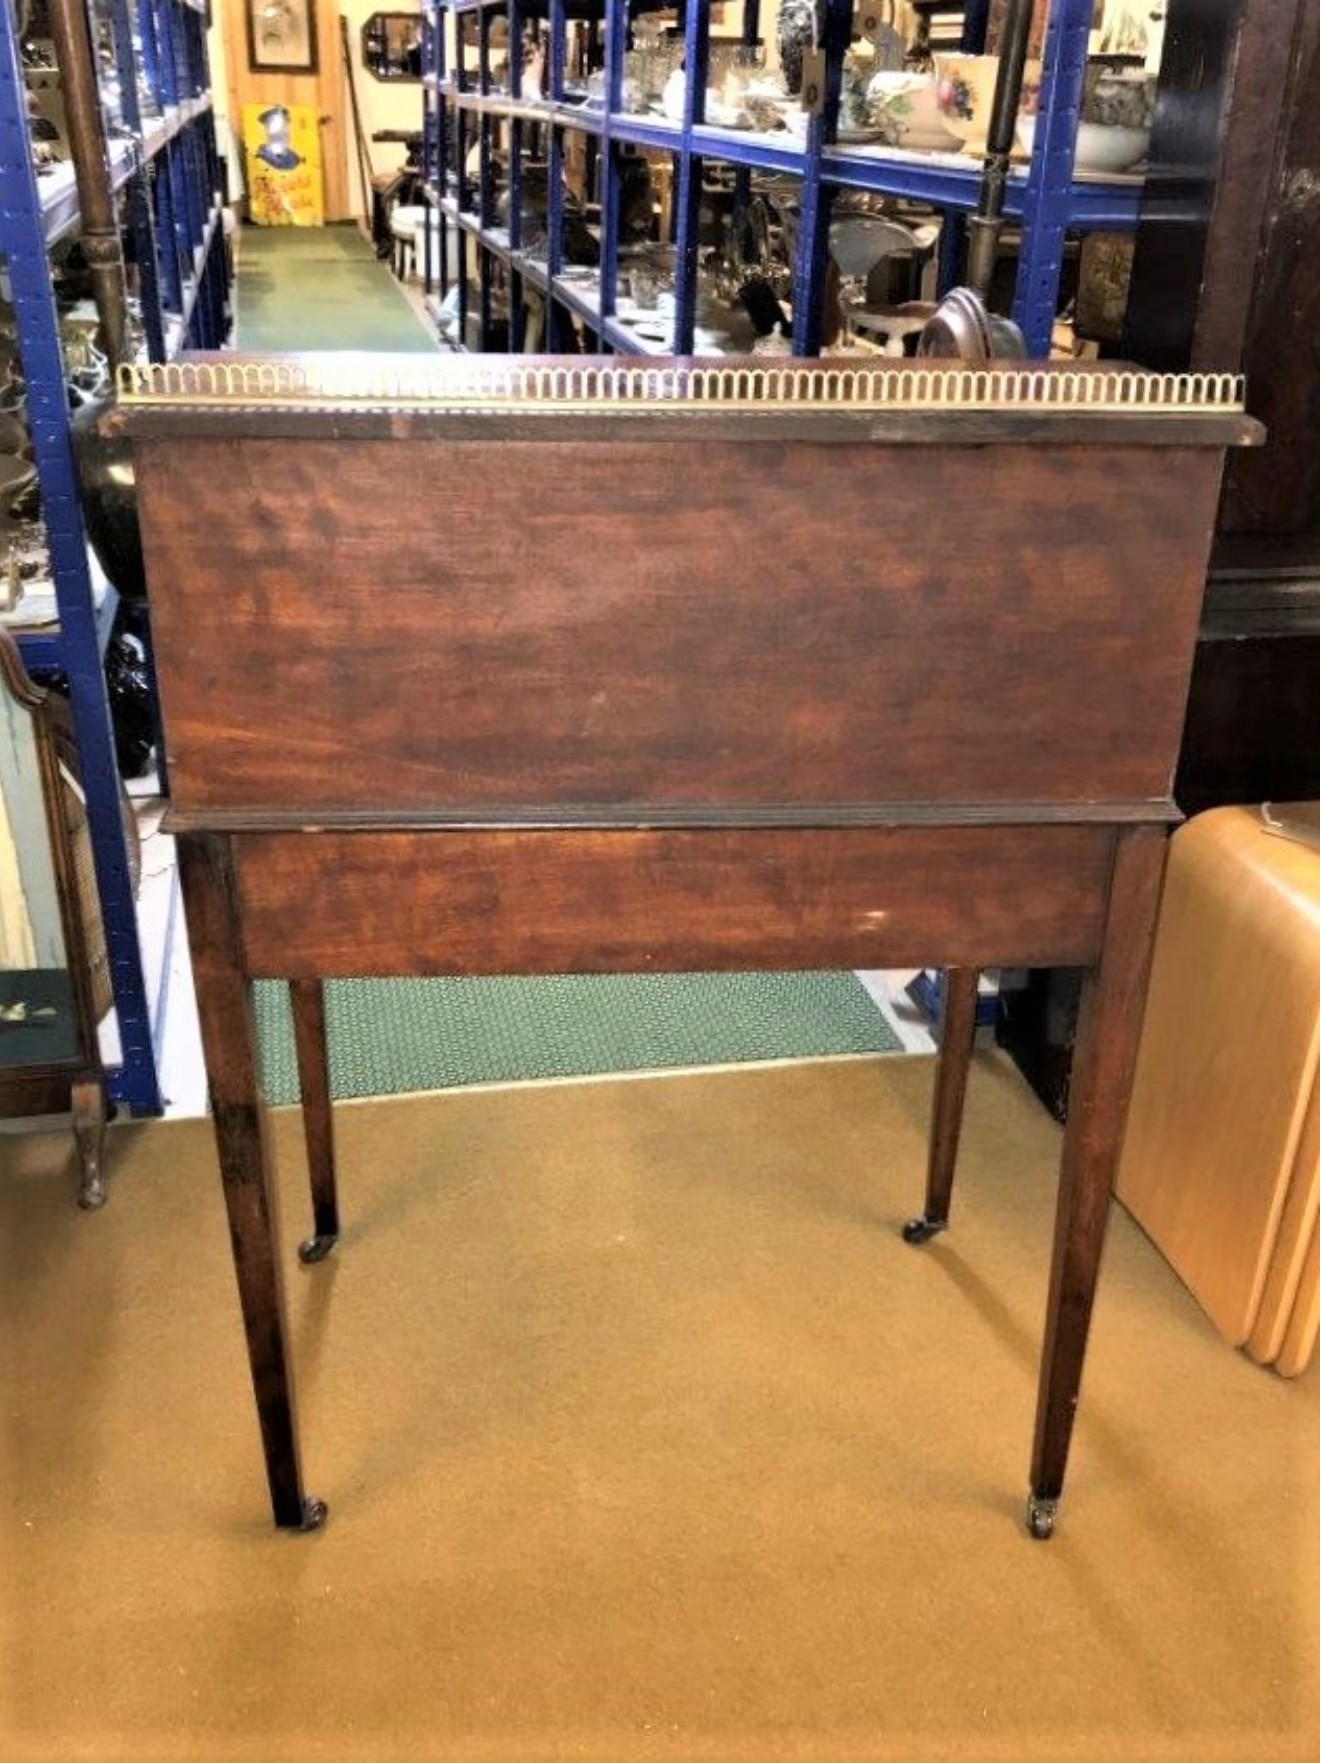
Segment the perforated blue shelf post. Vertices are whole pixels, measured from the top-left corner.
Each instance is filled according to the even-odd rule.
[[[8,274],[27,391],[28,424],[39,476],[42,506],[58,605],[60,670],[67,679],[120,1037],[123,1064],[110,1076],[113,1097],[143,1112],[160,1112],[161,1104],[138,929],[122,822],[114,741],[104,681],[93,590],[73,452],[60,331],[48,261],[42,206],[30,155],[24,81],[12,8],[0,5],[0,252]]]

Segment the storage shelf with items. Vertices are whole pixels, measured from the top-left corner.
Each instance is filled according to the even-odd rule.
[[[717,35],[707,5],[663,9],[610,0],[589,7],[566,0],[431,0],[426,36],[425,171],[437,222],[427,271],[458,304],[458,334],[467,347],[520,349],[533,342],[637,351],[743,350],[758,331],[804,355],[835,344],[838,322],[829,244],[843,217],[877,217],[943,235],[925,286],[949,287],[959,277],[959,220],[978,206],[993,58],[965,54],[926,70],[912,66],[913,38],[895,34],[895,5],[855,6],[851,0],[792,0],[724,6]],[[1129,233],[1136,227],[1144,185],[1140,174],[1083,170],[1076,157],[1080,118],[1095,89],[1088,76],[1094,0],[1051,0],[1022,122],[1023,148],[1008,171],[1002,210],[1015,238],[1017,271],[1013,313],[1033,354],[1048,353],[1058,306],[1066,241],[1088,232]],[[757,311],[723,327],[712,322],[733,271],[756,269],[737,249],[750,230],[761,234],[767,260],[759,267],[784,315],[774,322],[762,286],[754,289]],[[624,224],[649,176],[653,220],[649,240],[629,239]],[[639,323],[630,279],[638,259],[644,289],[659,275],[668,286]],[[1115,76],[1128,103],[1149,108],[1154,90],[1143,72]],[[966,51],[984,48],[988,7],[966,7]],[[921,244],[908,253],[909,281],[931,252]],[[527,288],[545,308],[543,321],[528,314]]]
[[[175,906],[172,892],[147,936],[139,925],[134,830],[125,815],[121,760],[129,743],[148,753],[150,740],[112,715],[106,668],[107,645],[149,675],[149,622],[133,567],[106,538],[116,517],[113,461],[93,456],[91,420],[109,394],[112,358],[163,360],[183,347],[220,348],[228,332],[229,275],[207,65],[205,8],[188,0],[27,0],[0,8],[0,460],[0,554],[3,619],[18,638],[25,665],[68,695],[114,1008],[102,1026],[109,1098],[146,1114],[162,1109],[159,1072]],[[101,296],[110,278],[120,285],[119,317],[109,329]],[[149,731],[152,710],[148,689],[136,706]],[[123,635],[126,615],[139,627],[132,638]]]

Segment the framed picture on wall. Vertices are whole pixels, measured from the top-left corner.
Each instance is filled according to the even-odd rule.
[[[315,73],[317,65],[317,54],[314,0],[245,0],[250,70],[255,71]]]

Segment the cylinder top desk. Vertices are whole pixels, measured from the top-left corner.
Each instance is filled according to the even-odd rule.
[[[312,1172],[315,1260],[338,1232],[319,982],[328,976],[985,965],[1075,965],[1088,971],[1086,1016],[1062,1163],[1029,1485],[1028,1528],[1049,1535],[1062,1485],[1139,1022],[1185,701],[1225,448],[1258,438],[1233,381],[1098,368],[913,366],[225,355],[124,372],[116,421],[133,440],[177,836],[219,1151],[275,1523],[310,1528],[325,1512],[303,1483],[268,1187],[270,1179],[249,988],[255,977],[292,982]],[[926,1214],[914,1239],[945,1223],[954,1132],[941,1134]]]

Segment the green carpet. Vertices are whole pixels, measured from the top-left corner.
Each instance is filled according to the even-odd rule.
[[[330,981],[326,990],[333,1094],[356,1097],[495,1083],[899,1051],[900,1044],[860,982],[849,972],[725,975],[691,974],[525,978]],[[276,1105],[295,1102],[299,1094],[286,986],[264,981],[256,986],[257,1021],[268,1096]]]
[[[343,225],[316,229],[243,227],[239,243],[236,342],[240,349],[258,351],[346,351],[431,352],[437,347],[422,318],[408,301],[386,263],[377,260],[371,246],[356,226]]]

